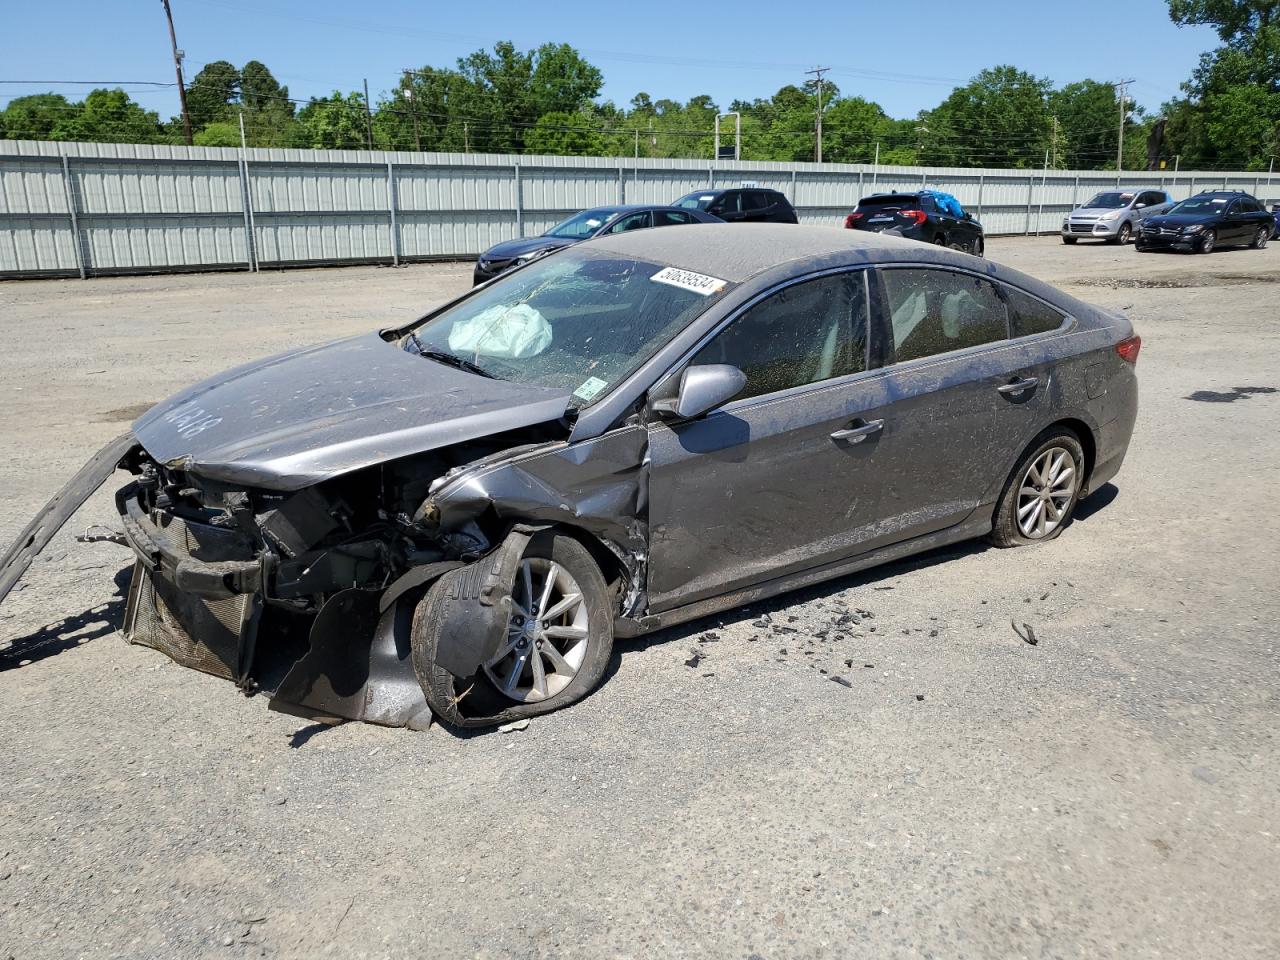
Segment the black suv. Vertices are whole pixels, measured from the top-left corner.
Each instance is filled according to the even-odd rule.
[[[926,191],[914,193],[875,194],[862,199],[854,212],[845,217],[845,228],[877,232],[889,232],[906,238],[944,246],[978,256],[983,256],[985,244],[983,227],[949,195]]]
[[[1160,249],[1181,249],[1207,254],[1220,246],[1245,245],[1258,249],[1265,247],[1275,228],[1275,217],[1254,197],[1242,191],[1206,191],[1178,203],[1166,213],[1143,221],[1142,229],[1135,238],[1135,248],[1139,253]]]
[[[672,206],[703,211],[728,222],[764,222],[797,224],[798,219],[795,209],[783,194],[773,189],[743,187],[726,189],[708,189],[687,194],[674,202]]]

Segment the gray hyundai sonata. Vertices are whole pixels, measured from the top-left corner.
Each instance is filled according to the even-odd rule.
[[[211,378],[157,406],[91,460],[23,534],[0,565],[0,598],[73,511],[120,467],[132,476],[116,497],[124,539],[137,555],[123,633],[185,664],[271,696],[272,707],[319,719],[348,718],[420,728],[436,716],[456,726],[481,726],[550,711],[583,698],[603,676],[614,642],[953,542],[984,536],[1000,547],[1042,544],[1064,531],[1079,500],[1117,474],[1136,422],[1138,341],[1129,322],[1000,265],[912,241],[835,229],[751,224],[709,231],[645,231],[593,240],[528,264],[404,326],[278,355]]]

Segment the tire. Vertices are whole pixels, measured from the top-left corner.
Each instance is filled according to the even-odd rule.
[[[993,545],[1003,548],[1043,543],[1056,538],[1069,524],[1079,499],[1084,467],[1084,453],[1077,434],[1064,427],[1051,427],[1036,438],[1019,459],[1006,482],[993,517],[993,527],[987,538]],[[1044,485],[1035,481],[1033,471],[1058,464],[1057,479],[1051,480],[1050,491],[1058,491],[1048,497],[1030,495],[1027,491],[1040,490]],[[1062,474],[1065,463],[1059,456],[1070,456],[1072,473],[1065,483]],[[1052,506],[1034,507],[1037,500]],[[1058,511],[1058,518],[1054,520],[1053,511]],[[1030,529],[1025,528],[1030,520]]]
[[[1264,227],[1260,227],[1256,232],[1254,237],[1250,245],[1251,249],[1264,249],[1267,245],[1267,243],[1270,238],[1270,231]]]
[[[1212,253],[1216,246],[1216,231],[1211,229],[1205,231],[1202,235],[1200,242],[1195,247],[1196,252],[1203,254],[1207,254]]]
[[[943,246],[947,246],[946,238],[942,235],[937,235],[933,241],[934,245]]]
[[[516,606],[527,602],[523,574],[527,568],[534,583],[534,600],[545,584],[545,572],[559,570],[568,580],[553,573],[558,584],[573,584],[582,599],[549,625],[539,624],[533,633],[512,634],[521,618],[513,611],[505,651],[468,678],[457,678],[434,663],[436,608],[441,598],[437,590],[428,591],[415,611],[411,638],[414,667],[429,705],[442,720],[457,727],[483,727],[551,712],[583,699],[599,682],[611,657],[613,637],[613,608],[603,574],[587,549],[576,538],[546,530],[532,537],[520,562],[511,594]],[[586,633],[580,642],[564,636],[541,636],[542,627],[564,633],[581,628]],[[555,666],[545,645],[549,643],[561,661],[573,667],[571,672]],[[541,666],[543,693],[536,691],[535,658]],[[515,673],[514,691],[503,689],[502,681]],[[518,655],[525,659],[516,671]],[[565,680],[560,685],[552,676]]]
[[[1134,246],[1135,253],[1145,253],[1150,251],[1150,248],[1139,240],[1135,239]]]
[[[1132,225],[1127,221],[1120,226],[1120,227],[1115,237],[1109,238],[1107,242],[1116,245],[1124,246],[1129,242],[1132,236]]]
[[[978,237],[974,241],[971,253],[977,257],[985,257],[985,245],[982,237]]]
[[[1062,236],[1062,242],[1066,245],[1075,245],[1078,238],[1069,236]]]

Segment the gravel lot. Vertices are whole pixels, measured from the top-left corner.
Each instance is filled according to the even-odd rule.
[[[128,552],[112,544],[77,544],[72,535],[113,515],[101,493],[53,544],[0,612],[0,958],[133,957],[816,957],[1259,958],[1280,956],[1280,651],[1275,477],[1280,468],[1280,337],[1277,332],[1280,250],[1225,251],[1206,257],[1138,255],[1130,248],[1063,246],[1054,238],[992,239],[988,254],[1092,300],[1128,311],[1142,336],[1142,412],[1126,466],[1059,541],[1038,549],[951,548],[618,647],[608,680],[586,701],[512,734],[415,733],[356,724],[328,728],[267,711],[265,701],[119,640]],[[401,320],[467,287],[470,264],[0,284],[1,541],[7,543],[82,461],[144,409],[200,375],[269,352]],[[1010,620],[1034,626],[1037,647],[1016,637]]]

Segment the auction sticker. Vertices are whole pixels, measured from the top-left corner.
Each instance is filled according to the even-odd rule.
[[[592,376],[585,381],[573,392],[573,396],[584,401],[589,402],[593,399],[607,386],[607,382],[599,378]]]
[[[704,296],[708,296],[722,291],[726,285],[727,281],[685,270],[668,266],[650,277],[652,281],[675,286]]]

